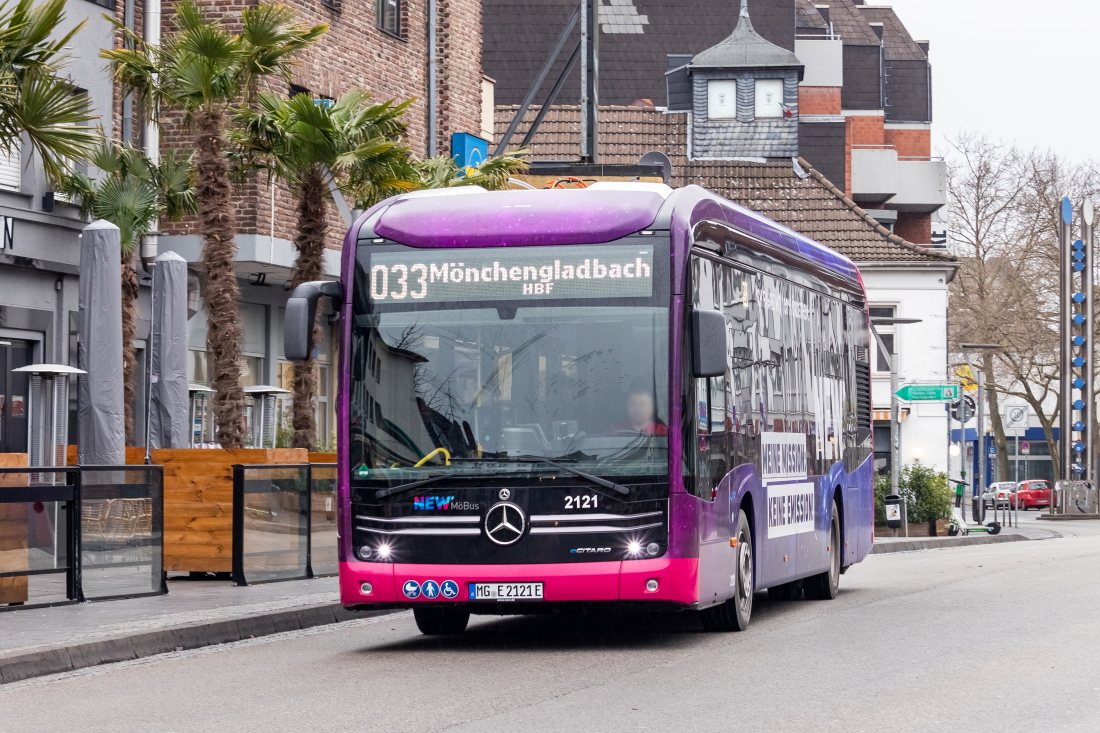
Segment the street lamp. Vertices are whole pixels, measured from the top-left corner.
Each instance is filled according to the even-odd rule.
[[[972,498],[972,516],[974,521],[980,524],[983,518],[984,508],[981,498],[981,486],[984,481],[986,470],[987,455],[982,439],[984,430],[985,402],[985,375],[983,370],[976,369],[972,364],[969,351],[998,350],[1003,347],[999,344],[967,343],[960,343],[959,346],[970,369],[977,377],[979,398],[977,408],[977,436],[979,467],[973,489]],[[965,442],[965,423],[962,429],[962,437]]]
[[[891,493],[895,496],[899,495],[900,481],[900,401],[896,393],[899,389],[897,363],[896,355],[889,352],[877,330],[875,325],[903,325],[920,323],[923,319],[887,317],[876,317],[871,319],[871,331],[878,345],[880,352],[887,361],[890,368],[891,412]],[[903,520],[905,524],[907,533],[907,512],[903,502]]]

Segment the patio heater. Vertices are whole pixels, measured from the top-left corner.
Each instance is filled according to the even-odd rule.
[[[252,405],[245,409],[251,412],[249,423],[252,444],[252,448],[275,448],[275,442],[277,421],[276,404],[278,396],[291,394],[288,390],[268,385],[255,385],[243,388],[246,396],[252,399]]]
[[[17,373],[29,374],[28,415],[28,466],[33,467],[46,467],[65,466],[67,462],[69,397],[69,385],[72,375],[86,374],[84,370],[57,364],[35,364],[11,370]],[[35,484],[52,484],[65,483],[65,474],[49,473],[32,473],[29,480]]]

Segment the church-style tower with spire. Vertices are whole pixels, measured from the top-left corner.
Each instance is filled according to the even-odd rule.
[[[793,158],[798,156],[798,93],[804,67],[795,54],[766,40],[753,29],[746,0],[742,0],[737,25],[726,39],[694,56],[689,63],[669,73],[670,90],[677,77],[690,83],[690,110],[689,157],[696,160],[763,159]]]

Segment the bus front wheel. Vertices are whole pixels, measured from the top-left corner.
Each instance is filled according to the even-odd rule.
[[[708,631],[744,631],[748,626],[751,618],[754,589],[754,564],[752,538],[746,513],[740,510],[735,537],[737,541],[734,554],[735,571],[733,596],[721,604],[701,611],[701,618],[704,628]]]
[[[458,635],[465,632],[470,616],[470,611],[457,608],[416,608],[413,613],[416,624],[421,633],[427,635]]]

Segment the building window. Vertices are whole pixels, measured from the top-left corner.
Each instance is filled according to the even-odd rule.
[[[896,356],[895,341],[895,334],[889,333],[879,333],[883,343],[891,357]],[[883,372],[891,372],[890,365],[880,347],[877,351],[877,356],[876,371]]]
[[[376,0],[376,21],[378,28],[393,35],[400,36],[401,30],[400,26],[401,4],[401,0]]]
[[[736,117],[737,107],[736,81],[732,80],[708,81],[708,119],[730,119]]]
[[[756,79],[755,84],[755,118],[780,118],[784,116],[783,93],[783,79]]]
[[[14,220],[12,217],[0,216],[0,249],[9,250],[13,248]]]
[[[16,146],[10,151],[10,154],[0,150],[0,189],[20,192],[21,186],[21,152],[16,142]]]
[[[893,357],[896,353],[895,336],[892,327],[884,324],[875,326],[889,355]],[[894,318],[896,311],[894,306],[871,306],[868,310],[872,321],[881,318]],[[890,365],[875,340],[875,349],[877,354],[876,367],[876,372],[890,372]]]

